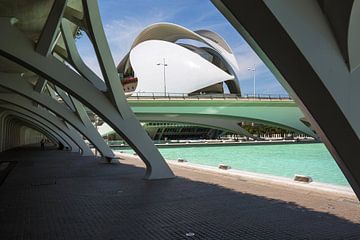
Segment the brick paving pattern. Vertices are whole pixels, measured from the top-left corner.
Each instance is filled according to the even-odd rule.
[[[226,178],[224,186],[205,181],[210,176],[199,173],[185,173],[192,170],[177,170],[179,177],[170,180],[154,181],[142,181],[144,169],[133,165],[117,163],[110,164],[102,163],[99,159],[91,157],[80,157],[76,154],[54,150],[40,151],[35,148],[26,148],[0,154],[0,161],[16,161],[17,163],[0,187],[0,239],[34,239],[38,240],[47,239],[55,240],[60,239],[99,239],[103,240],[118,239],[225,239],[239,239],[243,240],[258,239],[337,239],[360,240],[360,220],[357,215],[360,211],[358,204],[344,202],[351,216],[347,217],[307,208],[293,202],[277,200],[271,198],[237,191],[226,185]],[[199,181],[186,177],[186,174],[194,174],[203,180]],[[239,180],[237,184],[248,184]],[[339,214],[346,215],[346,211]]]

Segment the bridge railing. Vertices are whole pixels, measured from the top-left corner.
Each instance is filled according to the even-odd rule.
[[[256,94],[255,96],[252,94],[242,94],[241,96],[236,94],[197,94],[175,93],[168,93],[164,94],[163,92],[133,92],[132,94],[128,95],[128,99],[133,100],[145,100],[149,99],[156,100],[210,100],[260,100],[258,101],[265,100],[292,100],[290,96],[285,94]]]

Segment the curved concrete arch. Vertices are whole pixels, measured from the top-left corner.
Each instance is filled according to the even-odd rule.
[[[10,117],[11,120],[13,117],[14,119],[14,115],[18,116],[16,118],[21,118],[21,120],[26,122],[26,124],[29,128],[33,128],[47,136],[48,136],[48,138],[55,142],[60,142],[65,146],[66,146],[71,149],[71,145],[69,145],[67,141],[62,138],[55,132],[46,126],[41,124],[42,123],[35,123],[33,118],[32,120],[32,118],[20,113],[15,112],[11,110],[5,110],[3,114],[7,117],[11,116]],[[8,138],[10,132],[10,127],[8,127],[8,133],[4,135],[8,135],[7,138]],[[10,141],[4,140],[3,139],[3,143],[7,143]],[[13,138],[16,136],[13,134],[11,134],[11,137]],[[7,147],[2,147],[2,150],[9,148]]]
[[[218,9],[225,15],[235,28],[244,38],[274,74],[300,107],[311,125],[325,144],[352,187],[358,198],[360,199],[360,162],[358,158],[360,146],[360,115],[359,106],[360,72],[358,67],[354,70],[348,65],[347,58],[344,54],[349,50],[345,48],[347,33],[342,31],[348,29],[350,18],[337,17],[345,12],[346,16],[355,1],[246,1],[212,0]],[[320,3],[335,5],[333,9],[325,14]],[[342,34],[335,33],[331,26],[337,25]],[[355,30],[355,25],[359,26],[358,21],[349,31]],[[342,39],[342,46],[339,46],[339,35]],[[356,50],[355,54],[359,54],[359,49],[355,47],[352,51]]]
[[[7,109],[4,113],[6,115],[15,115],[19,116],[28,120],[29,124],[31,123],[35,126],[40,126],[53,136],[54,141],[55,139],[60,142],[66,146],[71,150],[75,152],[77,152],[79,148],[77,146],[74,142],[61,132],[59,132],[53,129],[50,125],[50,124],[45,121],[39,117],[31,113],[27,112],[27,113],[22,110],[18,111],[12,108],[8,109],[6,108],[10,107],[5,105],[1,105],[1,107]]]
[[[39,140],[39,137],[43,134],[32,128],[30,128],[24,125],[19,127],[20,137],[20,141],[19,139],[20,145],[25,145],[31,143],[32,143],[36,140]],[[52,142],[54,141],[50,138],[47,138]],[[36,132],[39,134],[34,134],[34,132]],[[40,141],[36,141],[36,142],[40,142],[41,140]]]
[[[7,127],[5,137],[5,144],[4,149],[6,150],[17,146],[15,144],[14,142],[15,134],[13,134],[13,130],[15,123],[13,122],[11,117],[5,116]]]
[[[61,138],[58,137],[60,136],[53,135],[53,132],[44,126],[38,125],[34,125],[30,117],[28,120],[27,117],[16,113],[12,112],[8,114],[10,115],[9,116],[14,122],[13,129],[18,128],[22,126],[26,126],[40,132],[52,141],[55,142],[60,142],[65,145],[63,146],[67,146],[70,148],[66,141],[65,141]],[[15,139],[17,135],[20,137],[20,134],[13,134],[12,133],[12,137]],[[21,145],[19,141],[15,147]],[[19,116],[14,116],[14,115],[18,115]]]
[[[237,100],[238,101],[218,101],[214,100],[206,101],[192,101],[174,100],[170,101],[134,100],[129,102],[136,116],[143,116],[146,114],[154,116],[164,116],[164,115],[180,117],[181,116],[189,116],[202,118],[235,119],[232,121],[243,122],[241,121],[252,122],[279,127],[300,132],[318,139],[318,137],[312,130],[301,121],[304,115],[294,102],[288,101],[257,101],[253,102]]]
[[[360,16],[360,2],[358,1],[354,1],[352,5],[350,17],[349,22],[347,38],[347,42],[349,57],[349,63],[350,71],[354,71],[359,68],[360,64],[360,32],[359,28]]]
[[[14,141],[14,138],[18,137],[18,136],[14,130],[16,125],[17,124],[13,122],[13,117],[9,117],[5,112],[4,123],[6,124],[6,128],[4,133],[2,137],[2,143],[3,141],[2,147],[3,151],[18,146]]]
[[[32,125],[30,124],[30,120],[22,119],[20,119],[20,123],[27,127],[29,129],[33,129],[41,133],[54,143],[58,144],[59,143],[61,142],[63,144],[65,143],[64,147],[65,146],[66,146],[70,149],[71,148],[67,145],[65,144],[68,142],[64,142],[64,140],[60,138],[60,139],[55,135],[51,134],[53,133],[47,130],[49,129],[45,129],[47,128],[42,126]]]
[[[252,122],[258,124],[263,124],[269,126],[276,127],[308,135],[312,137],[317,138],[317,136],[309,129],[296,127],[288,124],[273,122],[262,119],[258,119],[242,117],[219,115],[190,114],[147,114],[149,113],[142,114],[136,114],[140,121],[150,121],[161,122],[165,121],[170,122],[176,122],[194,124],[206,126],[218,129],[228,130],[251,138],[256,139],[255,137],[239,126],[239,123],[244,122]]]
[[[94,47],[107,89],[105,93],[101,91],[90,82],[78,73],[60,61],[55,57],[56,53],[47,55],[41,54],[34,49],[34,42],[27,37],[26,34],[13,25],[11,19],[0,19],[0,25],[5,38],[0,38],[0,54],[8,61],[12,61],[27,69],[26,74],[20,70],[16,72],[20,81],[26,81],[26,75],[32,72],[40,76],[44,79],[54,84],[66,92],[67,96],[72,96],[78,100],[106,122],[108,122],[138,154],[144,162],[146,166],[145,179],[162,179],[174,177],[173,173],[158,150],[143,129],[128,105],[121,84],[120,79],[111,55],[102,25],[97,1],[86,0],[82,1],[84,18],[76,14],[73,15],[68,11],[66,18],[71,21],[76,23],[80,23],[88,34]],[[43,36],[50,35],[55,32],[57,23],[61,22],[62,16],[55,11],[51,11],[50,15],[58,17],[50,30]],[[85,128],[84,123],[81,128]],[[34,91],[29,94],[33,95]],[[21,89],[16,92],[23,91]]]
[[[4,115],[0,112],[0,122],[1,126],[0,131],[1,135],[0,136],[0,150],[2,151],[6,150],[6,146],[7,142],[2,139],[7,139],[7,133],[9,129],[7,126],[7,122],[8,122],[6,118],[2,116]]]
[[[294,102],[255,102],[251,103],[245,102],[218,102],[212,100],[213,103],[200,103],[196,101],[191,104],[189,101],[174,101],[163,102],[147,100],[148,101],[129,101],[135,114],[140,121],[150,121],[161,122],[165,121],[174,122],[179,122],[206,126],[219,129],[224,129],[238,133],[253,138],[255,138],[239,126],[239,122],[252,122],[281,128],[296,132],[305,134],[318,140],[318,137],[312,129],[303,122],[303,115]],[[98,130],[103,136],[112,130],[105,125]]]
[[[28,127],[24,125],[19,127],[20,137],[20,141],[19,139],[20,145],[24,145],[31,144],[35,142],[37,143],[41,142],[40,138],[43,134],[33,128]],[[56,143],[51,138],[47,137],[51,142]]]
[[[0,113],[0,119],[2,128],[0,130],[1,135],[0,136],[0,141],[1,139],[0,146],[0,150],[3,151],[7,150],[7,149],[11,148],[11,141],[9,138],[9,131],[12,129],[9,127],[9,123],[10,125],[9,118],[8,119],[6,113]]]
[[[18,75],[14,74],[8,74],[0,73],[0,86],[8,89],[36,102],[41,105],[45,107],[64,119],[82,134],[105,156],[110,158],[114,156],[112,151],[106,144],[102,138],[95,129],[91,128],[85,127],[78,117],[74,112],[70,111],[61,104],[54,99],[49,96],[39,93],[33,90],[32,86]],[[8,99],[12,99],[11,102],[17,102],[21,107],[21,102],[27,101],[20,97],[14,96],[8,96]]]
[[[237,134],[243,135],[253,139],[259,139],[254,136],[241,127],[240,127],[239,123],[242,122],[237,118],[227,118],[216,116],[200,116],[176,114],[136,114],[137,118],[142,122],[164,122],[183,123],[192,124],[200,126],[228,131],[233,132]],[[99,128],[100,135],[105,136],[109,134],[114,132],[113,131],[106,123]]]
[[[4,109],[0,109],[0,121],[1,125],[0,132],[0,152],[3,151],[4,151],[10,148],[15,147],[15,145],[12,141],[16,134],[13,131],[14,122],[12,122],[13,118],[14,117],[9,117],[9,115],[6,111],[8,110]]]
[[[138,119],[142,122],[165,122],[184,123],[193,124],[197,125],[211,128],[220,129],[227,131],[233,132],[253,139],[257,139],[238,124],[242,121],[237,118],[226,118],[219,116],[199,116],[193,115],[165,114],[161,115],[143,114],[137,114]]]
[[[6,105],[0,103],[0,107],[11,109],[15,110],[19,112],[23,112],[34,117],[35,115],[40,117],[48,123],[48,127],[50,127],[49,124],[53,126],[55,132],[59,131],[65,134],[76,146],[72,146],[73,151],[76,151],[76,148],[80,148],[83,156],[92,156],[93,154],[89,147],[75,130],[70,128],[62,121],[57,117],[51,114],[47,111],[43,109],[34,106],[28,101],[24,101],[28,99],[25,99],[14,96],[10,94],[0,94],[0,100],[8,102],[10,104]],[[41,120],[36,120],[39,121]]]

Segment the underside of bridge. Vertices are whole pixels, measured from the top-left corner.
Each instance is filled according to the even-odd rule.
[[[153,99],[144,100],[133,98],[128,98],[128,102],[136,116],[141,122],[167,122],[174,123],[191,124],[225,131],[255,139],[258,139],[242,127],[243,123],[250,123],[259,124],[282,129],[296,133],[306,135],[318,139],[316,134],[307,123],[304,119],[304,115],[298,107],[292,100],[268,99],[244,99],[212,100],[210,98],[200,100],[180,99],[167,100]],[[98,129],[101,135],[105,136],[114,132],[107,124],[103,124]]]
[[[284,87],[298,104],[308,120],[332,154],[356,193],[360,198],[360,163],[359,159],[360,151],[360,112],[358,106],[360,99],[359,91],[360,87],[360,1],[349,0],[343,1],[321,0],[308,0],[298,1],[276,0],[267,1],[257,0],[234,1],[228,0],[213,0],[213,2],[258,54]]]
[[[127,100],[104,33],[97,0],[0,0],[0,239],[266,239],[360,239],[360,209],[353,193],[343,193],[317,188],[301,183],[275,183],[267,177],[260,182],[256,178],[233,174],[232,170],[192,168],[185,163],[173,162],[172,168],[178,177],[167,181],[142,181],[141,176],[148,180],[175,178],[173,173],[138,120],[151,121],[181,122],[244,131],[238,123],[249,119],[297,130],[311,135],[315,131],[328,148],[360,200],[360,111],[358,107],[360,84],[360,1],[306,0],[291,1],[287,0],[211,0],[255,50],[300,107],[293,105],[288,112],[283,105],[275,115],[265,103],[262,109],[240,108],[239,114],[234,114],[234,108],[199,106],[172,112],[168,109],[152,106],[152,112]],[[111,164],[105,164],[94,156],[91,145],[106,159],[114,159],[115,155],[92,122],[90,116],[106,123],[134,149],[138,156],[117,154],[122,159]],[[87,35],[95,52],[103,77],[98,77],[82,60],[75,41],[80,32]],[[55,146],[41,151],[39,142],[46,138]],[[305,118],[313,130],[302,122]],[[293,118],[289,119],[289,111],[293,111]]]
[[[2,151],[22,145],[34,143],[45,137],[53,142],[74,152],[80,152],[84,156],[94,155],[86,141],[93,144],[103,157],[110,159],[114,157],[114,153],[107,145],[90,120],[85,108],[89,109],[112,127],[118,134],[122,136],[144,161],[147,167],[145,178],[150,179],[173,178],[173,174],[161,155],[139,123],[127,103],[118,74],[109,49],[102,25],[97,2],[96,0],[14,1],[6,0],[0,2],[0,27],[2,36],[0,42],[0,151]],[[84,63],[77,49],[75,41],[80,29],[88,36],[95,51],[102,75],[101,79]]]

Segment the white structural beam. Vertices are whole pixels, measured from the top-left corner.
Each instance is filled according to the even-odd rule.
[[[58,29],[67,3],[67,0],[55,0],[52,8],[47,19],[47,20],[36,45],[36,51],[41,54],[46,56],[46,55],[50,54],[59,31]]]
[[[97,0],[82,0],[84,11],[84,20],[86,24],[86,28],[85,29],[93,45],[101,71],[107,87],[107,95],[119,112],[124,119],[133,117],[133,114],[128,106],[123,90],[120,80],[120,78],[114,63],[112,55],[110,51],[103,27],[98,6]]]
[[[71,111],[75,112],[76,110],[70,98],[65,91],[64,91],[60,88],[56,86],[54,86],[54,90],[51,86],[48,85],[48,89],[50,93],[51,97],[55,99],[57,97],[56,94],[57,93],[61,98],[64,102],[64,103]]]
[[[40,92],[43,92],[47,82],[46,81],[46,80],[41,77],[40,76],[36,83],[34,87],[34,91],[42,93]]]
[[[94,145],[103,156],[110,158],[115,157],[112,151],[107,145],[94,127],[85,126],[81,120],[76,113],[69,110],[63,105],[59,103],[54,99],[46,95],[33,91],[32,87],[26,80],[21,78],[20,74],[10,74],[0,73],[0,86],[22,95],[34,101],[43,106],[64,119],[82,134]],[[17,99],[21,99],[21,96],[13,96],[13,102],[17,101]]]
[[[287,90],[300,107],[309,121],[329,150],[357,195],[360,199],[360,162],[358,158],[360,154],[360,112],[358,106],[360,99],[360,68],[349,67],[346,44],[349,39],[348,33],[349,25],[351,35],[360,33],[360,22],[352,22],[357,16],[346,17],[349,11],[357,15],[358,1],[324,1],[306,0],[298,1],[276,0],[269,1],[251,0],[241,1],[219,0],[213,0],[213,2],[243,36],[272,71],[280,82]],[[354,55],[360,54],[360,48],[350,46]],[[330,4],[329,9],[324,8],[324,4]]]
[[[68,56],[67,59],[82,76],[90,82],[97,88],[101,91],[106,92],[107,88],[104,82],[84,63],[77,49],[73,35],[73,34],[70,28],[68,20],[64,19],[63,18],[61,26],[62,34],[67,51]]]
[[[348,32],[348,43],[349,61],[350,69],[352,72],[356,70],[360,67],[360,33],[359,29],[360,15],[360,1],[354,1],[351,10]]]
[[[83,1],[85,17],[88,21],[86,25],[86,29],[90,36],[97,54],[104,78],[107,85],[107,91],[105,94],[82,76],[51,55],[44,56],[35,51],[33,44],[24,34],[11,24],[8,19],[0,19],[0,28],[3,33],[4,37],[0,39],[0,55],[5,57],[37,74],[66,92],[68,96],[72,96],[89,108],[111,126],[134,149],[145,163],[146,167],[145,179],[158,179],[175,177],[157,149],[154,145],[149,137],[143,129],[128,105],[114,64],[110,53],[102,27],[97,7],[96,1]],[[0,79],[2,85],[9,89],[23,95],[36,101],[62,117],[93,143],[97,148],[104,143],[94,141],[98,138],[95,133],[88,129],[84,129],[84,125],[76,115],[57,105],[47,96],[29,90],[24,79],[13,76],[15,81],[6,81],[3,75]],[[103,152],[107,149],[103,146],[104,148],[98,150]],[[103,155],[107,156],[106,151]],[[15,87],[15,82],[18,87]]]

